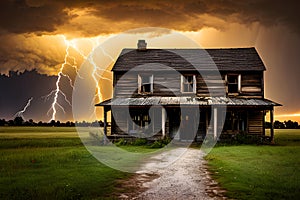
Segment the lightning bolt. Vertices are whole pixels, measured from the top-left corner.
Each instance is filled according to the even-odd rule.
[[[94,51],[99,45],[99,38],[96,38],[96,42],[89,38],[92,45],[91,54],[90,56],[85,55],[83,51],[79,49],[74,38],[74,40],[67,40],[65,36],[62,36],[66,47],[64,59],[64,63],[61,66],[57,76],[58,76],[56,83],[56,88],[47,95],[44,96],[45,101],[49,100],[53,95],[53,101],[47,113],[48,116],[52,111],[52,116],[50,121],[56,119],[57,107],[65,113],[64,107],[58,102],[59,96],[63,97],[65,102],[67,102],[71,107],[71,102],[67,98],[66,94],[61,90],[60,86],[60,82],[63,76],[69,80],[70,86],[74,89],[73,85],[72,80],[69,75],[65,74],[64,71],[66,65],[71,66],[76,71],[77,75],[81,78],[78,69],[76,65],[76,58],[70,55],[70,48],[74,49],[83,59],[88,61],[93,67],[93,70],[91,75],[94,81],[96,89],[95,94],[93,101],[94,102],[97,100],[101,102],[103,100],[99,83],[99,79],[111,81],[111,80],[101,75],[100,72],[110,72],[110,71],[100,67],[95,63],[94,58]],[[112,62],[116,61],[101,47],[101,50],[105,56],[109,57]],[[69,59],[71,59],[72,63],[68,62]],[[95,104],[93,102],[92,106]]]
[[[58,103],[59,94],[61,94],[64,98],[64,99],[71,107],[71,103],[67,98],[66,94],[61,90],[60,86],[60,82],[62,78],[62,77],[66,77],[69,81],[70,86],[71,86],[73,90],[74,88],[72,81],[72,80],[69,75],[66,74],[62,71],[64,70],[66,65],[68,65],[74,68],[77,74],[78,74],[78,69],[76,65],[76,62],[75,57],[70,56],[69,49],[70,51],[71,44],[66,38],[65,36],[62,36],[65,44],[66,46],[65,54],[64,58],[64,62],[61,66],[57,76],[58,76],[57,80],[56,81],[56,88],[47,95],[46,96],[46,100],[50,98],[51,95],[54,95],[52,104],[47,113],[48,116],[51,111],[52,111],[52,116],[50,120],[55,120],[56,118],[57,111],[57,107],[61,109],[64,113],[66,113],[64,108],[63,107],[60,103]],[[68,58],[70,58],[73,60],[73,64],[69,62],[68,63]]]
[[[99,73],[99,71],[104,72],[111,72],[105,69],[107,68],[102,68],[97,65],[94,60],[94,54],[95,50],[99,45],[99,38],[96,38],[96,42],[95,42],[91,39],[89,39],[92,45],[91,55],[89,57],[87,56],[79,49],[74,41],[70,42],[72,48],[76,50],[82,58],[86,60],[93,66],[93,70],[91,75],[94,81],[96,88],[96,92],[94,100],[94,102],[95,102],[97,98],[99,102],[103,101],[101,93],[101,91],[99,83],[99,79],[103,79],[108,81],[112,81],[111,80],[103,76]],[[114,58],[107,53],[103,48],[99,47],[105,56],[109,57],[113,62],[115,61]]]
[[[27,108],[30,106],[31,102],[33,99],[33,97],[31,97],[27,102],[27,103],[24,108],[20,111],[19,111],[14,115],[14,119],[16,117],[21,117],[25,120],[24,116],[23,115],[25,111],[26,113]]]
[[[106,80],[111,81],[110,79],[106,78],[99,73],[102,72],[108,72],[110,71],[106,70],[106,67],[102,68],[97,65],[94,60],[94,53],[95,48],[99,46],[99,43],[98,38],[95,46],[94,46],[92,51],[91,54],[88,59],[89,63],[91,63],[93,67],[92,76],[93,79],[96,87],[96,92],[93,100],[91,106],[93,106],[94,111],[92,115],[90,118],[96,117],[96,108],[93,103],[97,100],[100,102],[104,101],[103,100],[99,83],[99,79],[103,79]],[[113,58],[101,47],[99,47],[105,56],[109,57],[109,59],[113,62],[115,62],[114,58]]]
[[[94,80],[96,88],[96,92],[94,100],[95,103],[96,99],[97,97],[99,102],[103,101],[102,100],[102,97],[100,88],[99,81],[98,81],[101,76],[98,73],[98,68],[99,68],[94,61],[94,53],[95,48],[99,45],[99,41],[97,40],[95,41],[97,41],[95,46],[93,48],[92,53],[88,60],[92,64],[93,68],[92,76]]]
[[[111,73],[110,72],[109,70],[106,70],[106,67],[102,67],[98,66],[94,60],[94,54],[97,47],[102,51],[103,55],[107,57],[113,62],[115,61],[113,57],[108,54],[103,48],[99,46],[99,38],[96,38],[96,39],[95,43],[90,37],[89,40],[92,45],[92,48],[89,56],[85,55],[77,46],[75,42],[73,41],[70,43],[73,49],[75,49],[84,60],[86,60],[92,65],[93,69],[91,75],[94,81],[95,87],[95,95],[92,101],[91,102],[91,106],[90,108],[94,110],[94,111],[90,117],[89,119],[94,119],[92,118],[96,117],[96,107],[94,107],[95,102],[98,101],[100,102],[104,100],[103,99],[99,82],[100,79],[109,81],[113,81],[110,79],[105,77],[100,73],[107,72]]]

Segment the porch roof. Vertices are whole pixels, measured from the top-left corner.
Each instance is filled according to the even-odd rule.
[[[156,97],[124,98],[116,98],[107,100],[95,105],[98,106],[113,106],[111,105],[120,106],[141,106],[162,105],[191,105],[210,106],[214,105],[227,106],[280,106],[282,105],[267,99],[242,98],[224,97],[160,97],[154,96]]]

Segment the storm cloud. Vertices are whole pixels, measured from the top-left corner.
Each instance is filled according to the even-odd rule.
[[[0,65],[2,66],[0,72],[5,73],[11,69],[17,70],[37,68],[42,73],[49,73],[53,74],[58,71],[60,65],[63,61],[64,57],[65,45],[62,37],[56,37],[59,35],[64,35],[69,39],[81,37],[90,37],[109,34],[119,33],[130,29],[144,27],[161,27],[171,29],[178,31],[198,31],[206,27],[213,28],[221,31],[225,31],[230,27],[229,24],[234,23],[242,24],[250,27],[254,22],[266,27],[270,26],[283,25],[293,32],[300,34],[299,12],[297,10],[297,1],[288,1],[283,3],[282,1],[262,0],[237,1],[235,0],[193,0],[184,1],[176,0],[154,1],[125,0],[121,1],[71,0],[64,1],[52,0],[4,0],[0,2]]]
[[[218,29],[226,29],[226,24],[234,22],[244,24],[249,24],[254,22],[258,22],[266,26],[270,26],[279,24],[283,24],[287,26],[292,30],[300,33],[299,13],[297,9],[297,1],[285,1],[259,0],[240,1],[232,0],[195,0],[181,1],[177,0],[159,1],[140,1],[136,0],[112,1],[99,1],[93,0],[83,1],[63,1],[47,0],[43,1],[33,0],[5,0],[0,2],[1,11],[0,14],[0,28],[2,32],[15,33],[55,34],[64,32],[73,31],[76,36],[84,36],[88,37],[103,34],[117,33],[123,31],[133,28],[148,26],[161,27],[183,31],[197,31],[204,27],[212,27]]]
[[[22,71],[36,69],[40,73],[53,75],[57,74],[65,60],[67,44],[65,38],[69,40],[76,39],[82,40],[82,49],[87,55],[92,48],[91,37],[106,38],[111,35],[137,28],[146,27],[160,27],[182,32],[205,47],[236,47],[255,46],[267,67],[266,78],[266,97],[277,101],[287,106],[277,109],[282,113],[300,112],[298,101],[299,97],[298,87],[300,78],[298,78],[299,70],[300,25],[299,21],[300,17],[298,2],[294,0],[283,1],[275,0],[188,0],[184,1],[178,0],[164,0],[160,1],[150,0],[145,1],[133,0],[110,1],[106,0],[68,0],[64,1],[58,0],[0,0],[0,73],[8,74],[9,69]],[[75,58],[79,67],[84,58],[71,48],[69,54]],[[170,33],[166,32],[154,32],[153,37]]]

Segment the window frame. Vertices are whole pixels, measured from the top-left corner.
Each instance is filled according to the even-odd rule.
[[[196,75],[194,74],[183,74],[185,75],[181,75],[181,87],[180,89],[181,93],[186,94],[196,94],[197,88],[196,79]],[[190,76],[188,77],[192,76],[193,78],[192,77],[193,82],[192,91],[184,91],[184,85],[186,84],[190,84],[188,83],[183,82],[188,80],[187,79],[186,77]]]
[[[131,120],[127,119],[127,124],[131,123],[128,127],[128,131],[134,133],[146,133],[147,131],[154,132],[154,125],[155,115],[151,112],[142,110],[141,112],[135,112],[135,114],[130,118]]]
[[[153,74],[138,74],[138,94],[153,94]],[[142,86],[146,84],[150,84],[150,90],[151,91],[147,92],[142,91]],[[148,76],[149,78],[149,82],[145,83],[142,82],[144,81],[142,81],[144,76]]]
[[[229,95],[237,95],[241,93],[241,74],[226,74],[225,78],[226,80],[226,93]],[[237,84],[237,91],[235,92],[229,92],[229,84]],[[228,79],[230,78],[227,76],[236,76],[237,78],[237,83],[229,83]]]

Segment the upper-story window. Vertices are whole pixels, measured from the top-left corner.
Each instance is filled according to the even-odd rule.
[[[228,94],[238,94],[241,90],[241,75],[239,74],[228,74],[227,77],[227,90]]]
[[[181,92],[184,93],[196,93],[196,75],[182,75],[181,78]]]
[[[151,74],[152,75],[146,74],[139,74],[138,77],[138,93],[141,94],[146,94],[153,93],[153,75]]]

